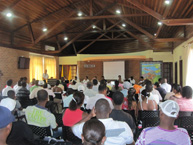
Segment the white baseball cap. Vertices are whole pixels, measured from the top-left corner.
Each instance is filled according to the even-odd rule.
[[[1,100],[0,105],[1,106],[8,108],[11,112],[12,111],[15,109],[16,105],[16,101],[13,99],[9,98],[5,98]]]
[[[44,81],[43,80],[39,80],[38,85],[43,86],[44,85]]]
[[[159,105],[163,113],[169,117],[174,117],[175,119],[178,115],[179,111],[179,106],[175,101],[171,100],[166,100],[168,101],[163,102],[162,101]]]

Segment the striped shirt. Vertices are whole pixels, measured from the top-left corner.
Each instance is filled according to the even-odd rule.
[[[152,127],[143,129],[143,130],[140,135],[136,143],[136,145],[191,145],[190,137],[189,136],[186,130],[187,129],[179,128],[178,128],[174,130],[167,130],[163,129],[158,126],[159,127]]]

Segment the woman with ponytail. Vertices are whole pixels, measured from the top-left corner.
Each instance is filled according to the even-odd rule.
[[[88,114],[84,112],[80,109],[84,101],[84,97],[85,97],[83,93],[78,91],[73,94],[72,102],[71,100],[69,107],[69,108],[65,110],[62,120],[63,120],[63,124],[64,126],[68,126],[70,127],[77,123],[82,122],[84,122],[88,120],[94,116],[94,111],[92,110],[93,111],[89,114]]]
[[[96,119],[92,119],[88,121],[84,124],[83,128],[82,139],[83,145],[103,145],[106,139],[105,134],[105,125],[104,127],[103,123]]]

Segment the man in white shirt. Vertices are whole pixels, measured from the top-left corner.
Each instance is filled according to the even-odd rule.
[[[45,90],[46,90],[48,94],[48,96],[53,96],[54,99],[55,97],[55,95],[51,89],[51,87],[49,90],[48,85],[46,82],[46,85],[45,83],[43,87],[44,89]]]
[[[161,86],[161,88],[165,89],[167,93],[171,92],[171,85],[167,83],[167,79],[165,77],[164,82]]]
[[[89,97],[93,97],[98,93],[94,91],[93,91],[92,87],[93,89],[93,83],[92,82],[88,82],[87,84],[87,88],[84,92],[84,94],[88,96]]]
[[[93,91],[98,92],[99,83],[98,80],[95,79],[91,82],[93,82],[93,89],[92,87]]]
[[[96,94],[96,96],[89,98],[88,102],[87,103],[86,109],[88,109],[92,110],[95,105],[96,102],[100,99],[106,99],[108,101],[111,108],[112,110],[114,107],[111,100],[110,99],[106,97],[107,92],[107,88],[106,85],[102,84],[100,85],[99,86],[99,91],[98,89],[99,93],[100,94]]]
[[[40,80],[39,82],[38,80],[38,86],[35,88],[33,90],[30,94],[29,98],[32,99],[37,98],[37,95],[38,91],[43,89],[44,81]]]
[[[133,134],[130,128],[126,122],[119,121],[115,121],[111,118],[109,118],[109,115],[111,111],[111,109],[107,100],[105,99],[101,99],[97,101],[95,105],[95,111],[97,119],[103,123],[105,127],[106,133],[105,137],[106,136],[107,137],[105,142],[104,145],[126,145],[126,144],[130,145],[134,145],[133,136]],[[81,138],[82,131],[84,123],[85,122],[81,123],[80,123],[73,126],[72,129],[73,133],[78,137]]]
[[[13,82],[11,79],[7,81],[7,85],[2,91],[2,96],[9,96],[7,94],[9,90],[13,90],[13,91],[15,90],[11,87]]]
[[[48,73],[47,75],[47,71],[46,69],[44,74],[43,72],[43,80],[46,80],[47,81],[49,77]]]
[[[130,78],[130,82],[133,86],[135,83],[135,81],[132,75]]]
[[[89,81],[88,77],[87,75],[83,81],[83,84],[86,86]]]

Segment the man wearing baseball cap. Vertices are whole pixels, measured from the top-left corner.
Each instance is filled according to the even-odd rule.
[[[15,119],[13,115],[11,114],[10,110],[5,107],[1,106],[0,107],[0,145],[6,145],[6,140],[8,136],[11,131],[12,127],[12,123]]]
[[[168,100],[159,104],[160,108],[160,125],[156,127],[152,127],[143,129],[136,143],[136,145],[145,145],[149,144],[154,145],[162,144],[181,145],[191,145],[190,137],[189,136],[186,129],[182,128],[175,128],[174,126],[174,122],[175,120],[178,116],[179,111],[179,107],[177,103],[175,101],[171,100]]]

